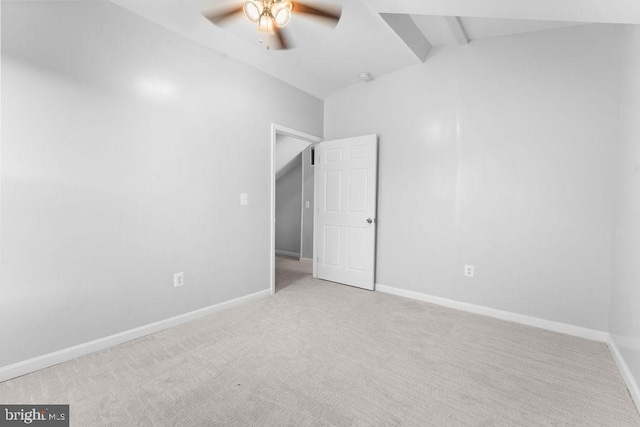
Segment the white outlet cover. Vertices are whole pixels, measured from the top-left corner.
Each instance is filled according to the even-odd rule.
[[[464,275],[467,277],[474,277],[474,266],[472,265],[465,265],[464,268]]]
[[[241,193],[240,196],[240,204],[243,205],[248,205],[248,194],[246,193]]]
[[[174,273],[174,287],[179,287],[184,285],[184,272]]]

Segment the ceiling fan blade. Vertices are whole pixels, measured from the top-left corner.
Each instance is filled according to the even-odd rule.
[[[341,17],[341,7],[337,6],[331,7],[317,8],[319,7],[313,7],[294,0],[292,12],[297,13],[308,14],[317,17],[322,18],[332,23],[332,25],[336,25]]]
[[[274,25],[274,31],[275,37],[279,44],[278,50],[288,50],[294,47],[293,43],[291,42],[291,38],[288,32],[284,29],[278,27]]]
[[[219,12],[202,12],[203,16],[213,23],[217,25],[239,13],[243,13],[243,7],[241,6],[236,7]]]

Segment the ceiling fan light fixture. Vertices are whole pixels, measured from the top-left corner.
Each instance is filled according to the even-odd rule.
[[[203,16],[214,25],[220,26],[237,16],[243,15],[256,26],[259,33],[276,37],[267,37],[259,36],[260,40],[268,41],[264,45],[280,50],[287,50],[294,47],[287,32],[279,29],[288,25],[291,19],[297,20],[291,15],[298,14],[304,17],[323,19],[335,26],[341,18],[342,7],[335,5],[331,7],[315,7],[304,4],[304,0],[242,0],[241,4],[233,7],[228,6],[217,11],[202,11]]]
[[[258,30],[259,32],[269,34],[274,34],[273,24],[273,20],[270,15],[269,17],[267,14],[263,14],[259,17]]]
[[[262,1],[246,1],[243,6],[243,10],[246,17],[253,22],[258,22],[263,14],[264,7]]]
[[[287,25],[290,19],[291,14],[290,10],[286,5],[282,3],[278,3],[273,6],[271,10],[275,24],[281,28]]]

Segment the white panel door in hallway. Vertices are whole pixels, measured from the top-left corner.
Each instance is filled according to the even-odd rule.
[[[369,135],[352,138],[321,142],[316,147],[315,183],[316,181],[315,204],[317,209],[314,241],[317,267],[316,272],[318,278],[373,290],[374,286],[376,221],[377,173],[377,135]]]

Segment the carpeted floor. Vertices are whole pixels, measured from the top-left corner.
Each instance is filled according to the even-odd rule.
[[[254,425],[284,426],[295,425],[357,425],[512,426],[517,425],[640,426],[640,418],[606,345],[599,343],[393,296],[310,279],[310,265],[278,257],[278,290],[277,295],[0,384],[0,403],[71,403],[71,426],[125,426],[148,425],[175,426]]]
[[[306,259],[299,259],[283,256],[276,256],[275,270],[276,294],[293,284],[306,279],[311,279],[313,269],[312,260]]]

